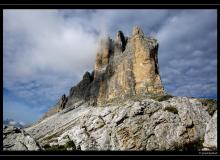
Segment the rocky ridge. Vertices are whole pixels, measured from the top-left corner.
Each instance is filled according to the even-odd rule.
[[[206,109],[199,99],[183,97],[169,97],[162,101],[159,101],[151,99],[146,99],[139,101],[127,101],[123,103],[102,107],[96,107],[90,106],[86,103],[73,105],[71,109],[67,108],[61,111],[33,126],[26,129],[26,131],[30,134],[47,150],[58,150],[66,145],[65,150],[133,150],[156,151],[175,151],[173,150],[188,151],[216,150],[217,146],[216,123],[216,118],[217,114],[215,113],[213,117],[206,111]]]

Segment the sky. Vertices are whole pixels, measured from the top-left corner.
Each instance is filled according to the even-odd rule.
[[[56,103],[62,94],[68,95],[70,88],[79,82],[86,71],[92,71],[94,66],[98,40],[104,36],[109,36],[114,39],[117,31],[121,29],[126,36],[130,36],[133,26],[140,26],[143,30],[146,36],[154,37],[158,40],[159,46],[158,54],[159,64],[159,70],[164,87],[167,93],[177,96],[187,96],[198,97],[217,98],[217,10],[194,10],[190,9],[186,10],[161,10],[157,9],[133,10],[79,10],[75,9],[69,10],[32,10],[8,9],[3,11],[3,119],[7,118],[26,123],[32,123],[39,119],[46,111]]]

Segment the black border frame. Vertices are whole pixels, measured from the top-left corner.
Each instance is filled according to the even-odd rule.
[[[6,9],[217,9],[217,30],[219,27],[219,18],[220,14],[219,5],[209,4],[194,5],[190,4],[177,5],[175,4],[164,5],[150,4],[107,4],[109,5],[101,4],[39,4],[35,5],[29,4],[21,4],[23,5],[17,4],[14,5],[9,3],[5,5],[0,5],[2,10],[1,12],[2,32],[2,47],[1,51],[3,52],[3,10]],[[212,159],[219,155],[219,147],[220,147],[219,143],[220,139],[218,137],[218,151],[216,152],[205,151],[199,152],[190,152],[176,151],[178,152],[172,151],[157,151],[159,152],[153,151],[69,151],[62,152],[56,151],[57,152],[51,151],[53,152],[45,151],[3,151],[3,143],[1,143],[1,147],[0,156],[39,156],[121,156],[127,156],[131,157],[136,156],[140,157],[141,156],[157,156],[162,157],[162,156],[166,157],[171,156],[184,156],[188,159],[192,156],[195,158],[203,156],[207,158],[210,157]],[[217,44],[219,47],[219,32],[217,32]],[[3,107],[1,107],[1,113],[2,118],[1,119],[3,124]],[[217,59],[219,58],[218,54],[219,52],[219,48],[217,48]],[[217,102],[219,107],[219,96],[218,94]],[[219,130],[219,116],[217,125]],[[4,73],[2,67],[2,79]],[[2,92],[3,90],[3,78],[2,80]],[[219,90],[219,85],[217,85],[217,90]],[[217,62],[217,69],[219,66]],[[3,133],[1,127],[1,134]],[[2,59],[2,65],[3,63],[3,57]],[[219,76],[218,72],[216,76]],[[219,137],[219,131],[217,136]],[[3,99],[2,100],[3,105]],[[2,135],[1,138],[2,140]]]

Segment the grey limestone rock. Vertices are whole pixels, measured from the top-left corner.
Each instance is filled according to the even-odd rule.
[[[3,150],[17,151],[21,151],[38,150],[42,150],[42,149],[38,143],[28,134],[23,130],[19,128],[17,128],[13,126],[3,126]]]
[[[50,144],[51,146],[55,145],[65,146],[71,142],[76,150],[145,150],[150,151],[154,150],[158,151],[189,150],[200,150],[202,149],[199,143],[205,138],[204,147],[213,150],[213,147],[217,145],[216,136],[217,129],[216,126],[216,112],[212,118],[203,106],[198,106],[198,104],[193,98],[181,97],[174,97],[161,102],[150,99],[145,99],[141,101],[132,101],[130,100],[123,104],[110,104],[107,106],[97,107],[86,105],[82,103],[76,108],[68,111],[62,114],[56,114],[43,120],[43,121],[35,125],[25,129],[32,136],[43,146]],[[70,146],[64,149],[72,150]],[[191,145],[195,148],[190,147]]]
[[[206,128],[206,130],[204,140],[203,147],[204,145],[204,150],[217,150],[217,111],[216,111],[211,119],[208,124]]]

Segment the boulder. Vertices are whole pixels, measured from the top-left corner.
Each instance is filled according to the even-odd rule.
[[[19,128],[17,128],[13,126],[3,126],[3,150],[18,151],[30,151],[34,150],[39,151],[37,150],[42,150],[41,146],[27,133],[23,130]]]
[[[204,150],[216,150],[217,152],[217,112],[216,110],[213,116],[207,125],[205,134],[204,138],[204,142],[203,144]]]

